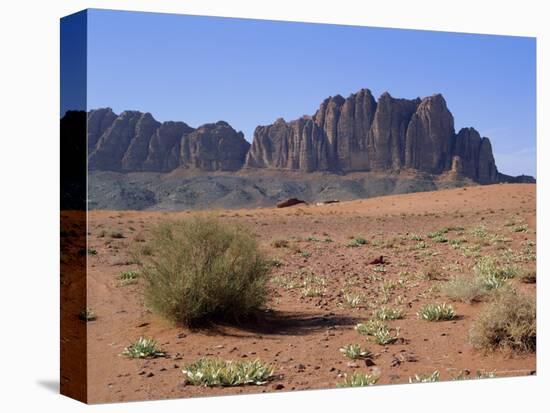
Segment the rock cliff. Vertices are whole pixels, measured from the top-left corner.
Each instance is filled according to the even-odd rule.
[[[258,126],[255,131],[252,145],[246,159],[245,167],[252,168],[287,169],[307,172],[320,171],[350,172],[359,171],[380,171],[397,172],[407,169],[438,175],[449,170],[483,184],[499,182],[499,176],[492,153],[489,138],[482,138],[474,128],[467,128],[455,133],[453,117],[442,95],[438,94],[421,99],[396,99],[386,92],[376,101],[369,89],[363,89],[345,99],[339,95],[325,99],[312,117],[307,116],[288,122],[281,119],[270,125]]]
[[[207,124],[195,129],[182,122],[157,122],[151,114],[134,111],[126,111],[117,116],[110,108],[91,110],[87,115],[88,131],[88,150],[89,168],[93,170],[104,170],[128,172],[143,171],[168,172],[178,168],[194,168],[206,171],[235,171],[242,167],[250,145],[244,138],[243,132],[237,132],[228,124],[222,121],[212,124]]]
[[[194,169],[202,171],[237,171],[243,169],[288,170],[302,172],[333,172],[341,174],[356,172],[384,172],[391,174],[408,171],[438,175],[445,174],[457,178],[468,178],[480,184],[503,182],[528,182],[532,177],[511,177],[498,172],[489,139],[481,136],[474,128],[463,128],[456,134],[453,117],[442,95],[437,94],[420,99],[398,99],[385,92],[376,100],[369,89],[362,89],[346,98],[338,95],[325,99],[314,114],[289,121],[280,118],[270,125],[258,126],[255,130],[251,146],[244,138],[243,134],[233,129],[227,122],[221,121],[194,128],[183,122],[157,122],[150,113],[126,111],[117,116],[109,107],[87,112],[88,161],[90,169],[123,172],[147,171],[168,172],[178,169]]]

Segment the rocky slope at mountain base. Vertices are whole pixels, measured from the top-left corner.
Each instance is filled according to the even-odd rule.
[[[184,210],[255,207],[270,207],[282,200],[294,197],[313,203],[336,199],[344,201],[385,195],[417,192],[474,185],[470,179],[458,179],[449,175],[434,175],[415,173],[390,174],[376,173],[354,173],[343,175],[324,173],[313,173],[309,174],[269,171],[248,171],[237,174],[233,173],[220,173],[212,174],[201,172],[190,174],[186,171],[178,171],[172,174],[152,173],[126,173],[99,171],[90,171],[88,183],[88,204],[90,209],[145,210]]]

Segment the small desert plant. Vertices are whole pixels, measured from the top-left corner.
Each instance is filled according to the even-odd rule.
[[[111,231],[109,235],[110,237],[116,239],[120,239],[124,238],[124,236],[122,232],[118,231]]]
[[[350,293],[346,293],[345,295],[344,293],[344,305],[349,308],[356,308],[360,305],[361,301],[361,296],[357,294]]]
[[[284,239],[279,239],[272,241],[271,245],[275,248],[285,248],[289,247],[289,241]]]
[[[428,304],[422,307],[417,313],[418,317],[424,320],[429,321],[441,321],[455,319],[456,315],[455,311],[452,306],[442,303],[444,304]]]
[[[94,311],[90,308],[86,308],[80,312],[78,316],[80,320],[87,321],[93,321],[97,319],[97,317]]]
[[[490,371],[478,370],[476,371],[476,375],[472,377],[470,377],[470,372],[468,371],[460,370],[458,374],[454,377],[453,376],[453,380],[458,380],[479,379],[493,378],[497,377],[496,372],[494,371]]]
[[[218,317],[233,320],[249,315],[265,303],[267,295],[266,283],[269,270],[269,263],[260,252],[255,238],[247,229],[240,226],[220,222],[212,218],[194,218],[188,220],[162,223],[154,229],[151,245],[154,254],[141,262],[140,274],[145,281],[145,300],[151,309],[170,320],[190,325]]]
[[[488,290],[484,282],[478,278],[456,277],[441,286],[441,292],[452,300],[455,301],[460,301],[469,304],[473,302],[481,301],[487,294]]]
[[[390,320],[400,319],[403,318],[403,312],[401,309],[397,309],[385,307],[383,307],[375,311],[373,315],[375,319],[383,321]]]
[[[421,273],[420,274],[420,278],[427,280],[433,281],[438,280],[442,278],[441,272],[438,267],[432,264],[426,270]]]
[[[368,335],[372,336],[377,331],[385,327],[384,323],[378,320],[370,320],[365,323],[360,323],[355,326],[355,330],[360,334],[364,335]]]
[[[344,381],[340,383],[338,383],[337,387],[355,387],[370,386],[376,384],[379,378],[378,376],[372,374],[368,374],[356,372],[350,375],[346,375]]]
[[[377,344],[384,345],[391,344],[397,341],[399,334],[399,328],[397,328],[396,333],[392,335],[390,328],[386,326],[377,330],[372,336]]]
[[[428,246],[425,241],[420,241],[414,245],[413,249],[426,249]]]
[[[437,243],[444,243],[448,242],[448,239],[443,235],[439,235],[434,237],[433,236],[432,241],[433,241]]]
[[[97,255],[97,250],[94,248],[87,248],[86,250],[86,254],[89,255]]]
[[[387,325],[382,322],[378,320],[370,320],[366,323],[361,323],[356,325],[355,328],[356,331],[361,334],[371,336],[377,344],[383,345],[390,344],[396,341],[399,335],[399,329],[397,329],[395,334],[392,334],[390,329]]]
[[[345,245],[348,247],[359,247],[367,244],[367,240],[362,237],[355,237],[347,244]]]
[[[302,288],[303,286],[302,292],[304,296],[310,297],[317,296],[321,296],[325,293],[326,289],[326,280],[324,277],[320,277],[312,274],[308,274],[302,282]]]
[[[411,240],[416,241],[423,241],[423,240],[422,236],[412,233],[414,234],[410,234],[408,238]]]
[[[522,351],[535,351],[536,345],[536,309],[534,299],[511,288],[503,288],[495,293],[495,298],[481,313],[470,329],[470,341],[475,347],[487,350],[492,350],[501,347]]]
[[[372,354],[371,353],[368,349],[362,349],[360,345],[358,344],[351,344],[343,346],[339,351],[347,357],[354,360],[357,359],[364,358]]]
[[[297,280],[296,280],[292,277],[288,275],[278,275],[271,278],[271,282],[278,286],[282,287],[287,290],[289,290],[297,288],[301,286],[302,285],[301,281]]]
[[[460,245],[468,241],[466,239],[465,237],[460,237],[453,239],[449,240],[449,244],[454,248],[456,249],[460,247]]]
[[[140,338],[130,345],[131,346],[126,347],[121,354],[130,358],[150,358],[161,357],[165,355],[157,346],[157,342],[153,339],[141,337]]]
[[[440,374],[437,370],[429,374],[415,374],[415,376],[411,377],[409,377],[409,383],[419,383],[434,382],[438,382],[440,378]]]
[[[513,232],[527,232],[529,227],[528,226],[527,224],[523,224],[516,226],[513,228]]]
[[[314,285],[308,285],[302,288],[302,296],[305,297],[319,297],[324,295],[326,290],[324,286]]]
[[[536,270],[532,269],[533,270],[527,270],[521,273],[520,278],[521,282],[531,284],[536,283]]]
[[[482,238],[481,239],[485,238],[489,235],[485,226],[480,226],[473,228],[471,231],[472,235],[473,235],[478,238]]]
[[[227,361],[219,359],[214,359],[204,358],[185,366],[183,370],[187,383],[194,385],[211,386],[224,386],[259,385],[265,384],[273,377],[274,367],[259,360],[249,361]]]
[[[518,268],[512,265],[499,265],[494,257],[486,256],[479,259],[474,267],[474,273],[477,278],[481,280],[485,287],[490,290],[501,287],[505,282],[507,280],[515,277],[519,272]]]
[[[121,285],[126,285],[136,283],[139,277],[139,272],[131,270],[130,271],[126,271],[122,272],[118,275],[118,281],[119,279]]]

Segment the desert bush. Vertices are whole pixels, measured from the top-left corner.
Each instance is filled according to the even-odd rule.
[[[371,336],[377,344],[383,345],[390,344],[396,341],[399,335],[399,331],[398,329],[394,335],[388,326],[382,322],[378,320],[370,320],[366,323],[360,323],[355,326],[355,330],[360,334],[364,335]]]
[[[485,308],[474,322],[470,330],[470,341],[475,347],[487,350],[493,350],[497,348],[508,348],[520,351],[535,351],[536,345],[536,308],[534,299],[511,288],[502,288],[495,293],[494,300]]]
[[[441,321],[454,319],[456,316],[455,312],[452,306],[442,303],[444,304],[428,304],[422,307],[417,313],[420,318],[427,321]]]
[[[273,240],[271,244],[274,248],[287,248],[289,245],[289,241],[284,239],[276,239],[278,240]]]
[[[118,280],[119,280],[121,285],[126,285],[136,283],[139,277],[139,272],[131,270],[127,271],[125,271],[121,272],[118,276]]]
[[[397,341],[399,334],[399,328],[397,328],[396,332],[397,333],[393,334],[388,326],[385,326],[375,331],[372,336],[375,342],[380,345],[384,345],[391,344]]]
[[[420,273],[420,278],[427,280],[433,281],[438,280],[442,278],[442,275],[440,270],[436,265],[432,264],[424,271],[424,272]]]
[[[460,301],[469,304],[473,302],[481,301],[487,294],[489,289],[487,289],[485,283],[479,278],[456,277],[442,285],[441,292],[452,300],[455,301]]]
[[[537,270],[534,269],[530,270],[526,270],[521,273],[520,278],[521,282],[531,284],[536,283],[536,271]]]
[[[150,358],[161,357],[165,355],[158,347],[157,343],[155,340],[148,338],[140,337],[140,338],[130,345],[131,346],[126,347],[121,354],[130,358]]]
[[[519,273],[519,269],[516,266],[507,264],[505,265],[500,265],[494,257],[486,256],[479,259],[474,266],[474,275],[483,285],[486,290],[493,290],[499,288],[505,284],[507,280],[515,277]]]
[[[266,364],[259,360],[249,361],[227,361],[219,359],[214,359],[204,358],[185,366],[183,372],[186,377],[186,382],[193,385],[212,386],[236,386],[252,384],[255,385],[262,385],[269,381],[273,376],[274,370],[273,366]]]
[[[351,344],[343,346],[339,351],[347,357],[354,360],[357,359],[368,357],[372,353],[367,349],[362,349],[360,345],[358,344]]]
[[[477,370],[475,376],[470,377],[470,372],[467,370],[460,370],[458,374],[454,377],[451,379],[456,381],[472,379],[477,379],[496,378],[497,376],[495,371],[493,371]]]
[[[355,237],[345,245],[348,247],[359,247],[368,243],[366,239],[362,237]]]
[[[438,382],[440,378],[440,374],[437,370],[429,374],[415,374],[415,376],[411,377],[409,377],[409,383],[419,383],[434,382]]]
[[[152,255],[144,257],[140,262],[141,268],[140,272],[145,282],[145,301],[152,310],[170,320],[190,325],[218,318],[235,321],[250,314],[265,303],[267,294],[266,286],[269,269],[269,263],[260,252],[256,241],[251,233],[241,226],[222,223],[212,218],[202,217],[187,220],[161,223],[154,229],[151,243]]]
[[[343,299],[344,297],[344,305],[349,308],[357,308],[361,303],[361,295],[352,293],[345,293]]]
[[[379,378],[378,376],[371,374],[356,372],[350,375],[346,375],[344,381],[340,383],[338,383],[337,387],[355,387],[370,386],[376,384]]]
[[[360,323],[358,324],[354,327],[356,331],[360,334],[365,335],[372,335],[379,329],[384,327],[385,325],[384,323],[378,320],[370,320],[365,323]]]
[[[116,239],[120,239],[125,238],[122,232],[120,231],[111,231],[109,235],[112,238]]]
[[[310,274],[305,277],[302,283],[302,296],[307,297],[314,297],[323,296],[326,291],[326,278],[317,276]]]
[[[375,311],[373,315],[375,319],[383,321],[388,320],[392,320],[399,319],[403,318],[403,311],[400,309],[384,307],[381,308]]]
[[[97,319],[97,317],[94,311],[90,308],[85,308],[80,312],[78,316],[80,320],[87,321],[93,321]]]

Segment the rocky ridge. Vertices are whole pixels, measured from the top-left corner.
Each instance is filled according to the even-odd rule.
[[[345,98],[337,94],[324,100],[315,114],[288,121],[277,119],[273,124],[256,127],[251,145],[246,141],[242,132],[238,132],[226,122],[220,121],[194,128],[183,122],[158,122],[151,114],[137,111],[125,111],[117,115],[109,107],[86,112],[88,147],[88,166],[90,170],[122,172],[168,172],[187,169],[206,172],[232,172],[250,170],[271,170],[303,172],[324,172],[342,174],[361,172],[396,174],[409,171],[469,179],[480,184],[503,182],[534,182],[534,178],[526,176],[513,177],[499,173],[493,155],[490,140],[482,136],[473,128],[463,128],[455,133],[453,117],[442,95],[437,94],[420,99],[398,99],[386,92],[376,100],[369,89],[363,89]]]
[[[338,95],[324,99],[314,116],[305,116],[289,122],[279,119],[271,125],[259,126],[255,130],[253,142],[246,158],[245,167],[252,168],[286,169],[306,172],[321,171],[347,172],[368,171],[385,171],[394,173],[409,169],[437,175],[448,172],[469,178],[478,183],[485,184],[498,182],[501,178],[496,167],[489,138],[481,137],[474,128],[464,128],[455,134],[453,117],[441,94],[412,100],[395,98],[386,92],[376,101],[369,89],[363,89],[347,98]]]

